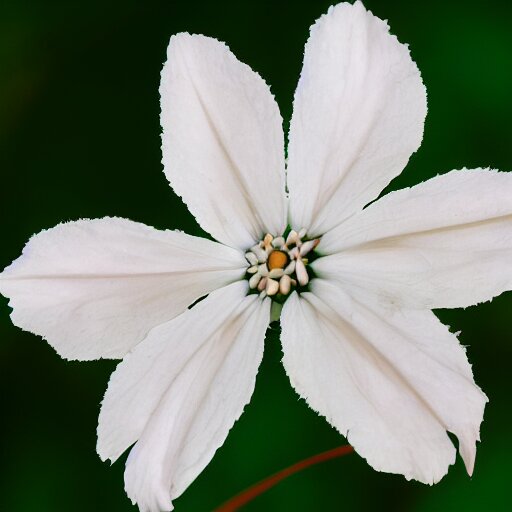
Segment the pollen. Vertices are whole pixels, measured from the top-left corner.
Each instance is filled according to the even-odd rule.
[[[287,264],[288,264],[289,260],[288,256],[285,252],[278,250],[274,250],[269,254],[267,264],[269,270],[278,269],[284,269]]]

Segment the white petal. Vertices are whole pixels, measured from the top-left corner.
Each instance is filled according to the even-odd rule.
[[[295,95],[290,131],[288,178],[291,223],[295,228],[306,227],[310,237],[324,233],[377,197],[386,185],[402,171],[411,155],[416,151],[421,142],[426,111],[426,93],[418,70],[411,58],[407,47],[390,34],[388,25],[367,11],[359,1],[352,5],[345,3],[330,8],[327,14],[321,17],[311,29],[310,37],[305,48],[304,65]]]
[[[150,329],[175,317],[200,297],[243,276],[247,264],[241,252],[214,242],[173,231],[160,231],[142,224],[118,218],[93,219],[62,224],[33,236],[27,244],[21,256],[0,274],[0,293],[10,298],[11,318],[15,325],[44,337],[61,356],[70,359],[120,358],[147,335]]]
[[[408,479],[415,479],[425,483],[434,483],[441,479],[455,459],[455,449],[445,431],[451,432],[458,436],[461,455],[470,474],[473,469],[480,424],[482,420],[486,397],[474,383],[464,350],[455,337],[430,311],[383,311],[374,306],[362,305],[331,284],[315,278],[311,285],[313,293],[293,294],[284,306],[281,318],[285,369],[294,387],[313,409],[321,414],[342,433],[360,454],[377,470],[402,474]]]
[[[388,194],[323,237],[319,248],[328,253],[338,251],[338,254],[319,259],[312,264],[317,274],[340,282],[344,288],[364,299],[370,296],[395,307],[443,308],[464,307],[488,300],[504,291],[512,289],[512,174],[479,169],[473,170],[453,171],[411,188]]]
[[[235,247],[247,249],[267,232],[280,236],[286,225],[284,186],[284,149],[282,121],[277,104],[264,80],[246,65],[239,62],[226,45],[214,39],[198,35],[178,34],[171,38],[167,53],[168,59],[163,69],[160,87],[163,160],[166,175],[176,193],[180,195],[203,228],[219,241]]]
[[[101,409],[98,430],[98,452],[102,458],[115,460],[124,450],[137,441],[128,458],[125,475],[126,491],[133,502],[137,502],[141,511],[155,512],[172,509],[171,500],[179,496],[207,465],[250,399],[254,388],[256,373],[262,357],[264,338],[270,315],[270,300],[261,301],[256,294],[244,297],[247,291],[247,282],[239,282],[214,292],[187,312],[168,323],[155,328],[141,344],[119,364],[112,376]]]

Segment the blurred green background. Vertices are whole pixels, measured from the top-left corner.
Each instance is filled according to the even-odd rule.
[[[1,234],[0,269],[17,257],[30,235],[65,220],[107,216],[122,216],[161,228],[178,228],[193,234],[202,234],[193,217],[168,186],[161,169],[158,83],[169,35],[181,31],[203,33],[226,41],[237,56],[258,71],[272,86],[287,125],[309,25],[330,6],[328,1],[212,1],[43,1],[3,0],[0,4],[0,181]],[[6,299],[0,297],[0,382],[2,419],[0,429],[0,510],[20,512],[134,511],[123,490],[123,460],[110,467],[95,455],[95,431],[99,405],[115,362],[63,362],[43,340],[11,326]],[[453,168],[487,166],[512,171],[511,139],[512,99],[512,3],[503,1],[425,2],[367,0],[366,5],[378,16],[389,20],[393,33],[409,45],[429,91],[429,110],[423,144],[393,188],[411,185]],[[512,293],[505,294],[489,303],[463,310],[439,311],[440,318],[461,332],[478,382],[489,397],[474,477],[467,477],[460,459],[441,483],[432,488],[394,476],[375,472],[357,454],[334,460],[295,475],[249,505],[247,511],[486,511],[511,511],[510,485],[512,450],[510,441],[511,329]],[[175,503],[178,511],[206,511],[263,477],[302,458],[345,442],[342,438],[295,395],[280,364],[281,350],[275,331],[268,337],[265,356],[252,401],[207,469]]]

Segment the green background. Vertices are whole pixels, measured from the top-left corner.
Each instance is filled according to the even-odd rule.
[[[329,1],[279,2],[115,1],[41,2],[6,0],[0,3],[0,169],[1,269],[18,256],[29,235],[65,220],[111,216],[125,217],[161,228],[178,228],[193,234],[202,234],[194,219],[168,186],[161,167],[158,83],[169,35],[181,31],[202,33],[226,41],[238,57],[260,73],[272,86],[287,125],[309,25],[329,6]],[[110,467],[95,455],[95,431],[99,405],[115,361],[65,362],[41,339],[16,328],[9,321],[7,301],[0,297],[0,386],[2,419],[0,429],[0,511],[134,511],[123,490],[123,460]],[[454,168],[486,166],[512,171],[511,141],[512,91],[512,3],[507,1],[423,2],[373,0],[365,3],[376,15],[389,20],[393,32],[410,46],[429,92],[429,108],[423,144],[393,188],[410,185]],[[440,318],[461,332],[478,382],[489,397],[474,477],[467,477],[460,459],[441,483],[431,488],[396,476],[374,472],[357,454],[330,461],[295,475],[249,505],[246,510],[335,511],[502,511],[509,510],[512,449],[510,438],[510,369],[512,354],[510,322],[512,296],[509,292],[489,303],[463,310],[439,311]],[[282,369],[280,345],[275,331],[269,336],[253,399],[210,465],[175,504],[178,511],[207,511],[257,480],[300,459],[345,442],[341,437],[294,394]]]

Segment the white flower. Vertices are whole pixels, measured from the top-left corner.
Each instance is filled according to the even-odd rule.
[[[123,358],[110,380],[99,418],[97,450],[102,459],[114,460],[135,442],[125,468],[126,492],[142,511],[170,511],[172,503],[207,465],[252,396],[272,303],[284,303],[281,316],[284,365],[294,387],[312,408],[327,418],[374,468],[430,483],[440,480],[457,453],[446,431],[457,435],[461,455],[471,475],[486,397],[475,384],[463,347],[429,309],[474,305],[512,288],[512,175],[483,169],[454,171],[372,202],[405,165],[421,141],[426,110],[425,87],[406,47],[388,33],[388,26],[358,3],[336,5],[312,27],[294,103],[285,188],[284,138],[279,110],[265,82],[216,39],[182,33],[171,38],[161,81],[164,170],[170,182],[200,223],[219,243],[171,231],[159,231],[131,221],[111,218],[66,223],[32,237],[20,258],[1,274],[0,292],[11,299],[13,323],[45,337],[61,356],[71,359]]]

